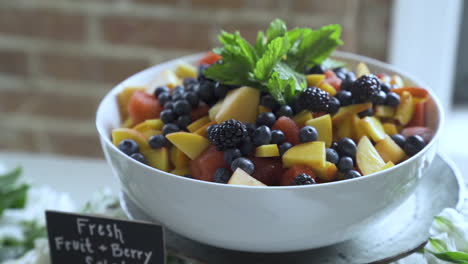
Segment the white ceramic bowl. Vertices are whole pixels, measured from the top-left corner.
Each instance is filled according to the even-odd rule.
[[[180,60],[194,64],[202,55],[197,54],[157,65],[134,75],[118,85],[107,94],[98,108],[96,123],[105,155],[115,174],[119,178],[123,191],[150,216],[172,230],[191,239],[214,246],[230,249],[257,252],[279,252],[303,250],[334,244],[350,238],[388,214],[412,194],[416,186],[436,154],[436,143],[439,136],[443,118],[442,107],[431,90],[431,97],[427,109],[427,125],[436,131],[434,138],[421,152],[391,169],[355,179],[316,185],[281,187],[253,187],[218,184],[190,179],[170,174],[139,163],[119,151],[111,142],[110,136],[112,129],[121,125],[116,97],[117,93],[126,86],[146,84],[162,70],[174,68]],[[394,74],[398,74],[408,81],[425,88],[427,86],[389,65],[372,59],[348,53],[336,52],[335,58],[345,61],[352,69],[360,61],[366,62],[372,72]]]

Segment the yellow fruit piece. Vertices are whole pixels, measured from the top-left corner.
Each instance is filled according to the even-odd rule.
[[[316,86],[320,83],[325,79],[325,75],[323,74],[308,74],[310,75],[306,75],[306,78],[308,87]]]
[[[396,164],[400,162],[404,159],[406,154],[405,153],[389,136],[386,136],[385,139],[379,142],[375,145],[375,148],[385,162],[389,162],[390,161]]]
[[[143,152],[151,149],[150,148],[148,141],[144,135],[137,131],[132,129],[126,128],[117,128],[112,130],[112,141],[115,146],[118,146],[120,142],[126,139],[130,139],[135,141],[139,146],[140,152],[144,153]]]
[[[170,70],[163,70],[149,83],[148,83],[147,87],[146,92],[150,94],[154,94],[154,91],[157,87],[162,86],[166,86],[171,89],[172,89],[176,86],[182,84],[182,80],[178,78],[174,71]]]
[[[415,110],[415,106],[413,102],[413,98],[411,94],[407,91],[404,91],[401,96],[400,99],[400,103],[397,108],[395,114],[395,119],[399,121],[400,124],[404,126],[409,123],[413,116]]]
[[[379,117],[380,118],[393,118],[395,114],[395,108],[393,107],[381,105],[377,105],[376,107],[375,105],[375,116]]]
[[[176,168],[171,171],[170,172],[170,173],[180,176],[190,175],[191,173],[191,172],[190,168],[186,167],[187,168]]]
[[[318,141],[322,141],[325,142],[326,146],[330,148],[332,141],[333,137],[332,124],[331,116],[328,114],[312,119],[308,120],[305,124],[313,127],[317,130],[318,134]]]
[[[391,79],[391,77],[385,74],[383,75],[379,78],[379,79],[381,83],[390,83]]]
[[[336,135],[337,139],[341,139],[346,137],[348,138],[352,138],[353,136],[353,122],[352,118],[348,118],[343,120],[336,124]]]
[[[172,146],[170,150],[170,160],[172,164],[173,164],[175,168],[184,168],[189,166],[189,164],[190,160],[188,156],[183,153],[180,149],[175,146]]]
[[[398,133],[398,131],[396,125],[392,123],[383,123],[383,127],[386,134],[390,135],[390,136]]]
[[[232,91],[226,96],[223,102],[220,109],[215,118],[217,123],[221,123],[227,120],[231,119],[235,119],[244,123],[255,123],[258,111],[258,107],[260,98],[260,90],[250,87],[245,86]]]
[[[400,88],[404,86],[404,83],[402,79],[399,75],[394,75],[391,77],[390,84],[394,86],[394,88]]]
[[[419,97],[413,96],[413,102],[415,105],[419,103],[423,103],[427,101],[429,99],[428,95],[427,97]]]
[[[324,91],[328,92],[330,95],[331,96],[337,95],[336,94],[337,92],[335,88],[331,85],[326,82],[322,81],[324,82],[322,82],[318,85],[318,89],[319,88]]]
[[[344,119],[349,118],[353,115],[363,111],[372,107],[372,103],[365,103],[361,104],[355,104],[342,107],[340,107],[338,112],[332,117],[333,124],[335,124]]]
[[[135,126],[133,129],[142,133],[146,131],[147,130],[161,130],[164,125],[164,123],[159,119],[148,119]]]
[[[255,186],[267,186],[251,176],[241,169],[237,168],[232,175],[228,182],[228,184],[238,185]]]
[[[217,103],[210,108],[208,113],[210,120],[215,121],[216,117],[216,116],[221,108],[222,106],[223,101],[221,101]]]
[[[357,65],[356,70],[356,74],[357,78],[361,77],[361,76],[370,74],[370,71],[368,67],[365,63],[361,62]]]
[[[133,120],[129,117],[123,122],[122,127],[127,128],[131,128],[133,125]]]
[[[194,133],[198,135],[202,136],[206,138],[207,136],[207,128],[211,125],[218,124],[214,121],[212,121],[208,123],[201,127],[197,130]]]
[[[279,152],[278,146],[275,144],[270,144],[266,145],[262,145],[256,148],[255,155],[257,157],[276,157],[280,155]]]
[[[357,164],[363,175],[367,175],[379,171],[385,164],[384,160],[380,156],[378,152],[372,144],[372,143],[366,135],[360,139],[357,148],[356,158]]]
[[[201,127],[210,122],[210,120],[209,116],[205,116],[193,122],[189,125],[187,127],[188,130],[193,133]]]
[[[379,171],[387,169],[392,167],[396,165],[392,162],[390,161],[386,163]]]
[[[164,148],[155,149],[151,149],[147,151],[142,152],[148,162],[148,166],[149,165],[160,170],[162,170],[168,172],[172,169],[171,168],[169,157],[168,149],[163,147]]]
[[[365,130],[367,135],[375,142],[378,142],[384,139],[386,134],[385,133],[384,129],[380,121],[380,120],[373,116],[368,116],[362,119],[361,120],[362,126]]]
[[[262,105],[259,105],[258,108],[258,114],[259,114],[267,112],[271,112],[272,111],[268,108]]]
[[[166,138],[173,144],[190,158],[193,160],[199,156],[209,145],[209,141],[204,137],[193,133],[183,132],[178,132],[174,133],[166,134]]]
[[[303,110],[298,114],[295,116],[294,116],[293,120],[301,127],[305,125],[306,121],[307,121],[313,118],[313,116],[311,112],[307,110]]]
[[[358,115],[357,116],[356,114],[352,116],[352,130],[353,130],[352,134],[352,138],[357,142],[364,136],[366,135],[366,131],[360,122],[361,120]]]
[[[294,165],[300,164],[308,166],[312,168],[324,168],[326,159],[325,148],[325,143],[321,141],[315,141],[301,144],[294,146],[288,150],[284,153],[282,159],[284,167],[288,168]]]
[[[330,162],[326,161],[325,166],[322,168],[315,168],[314,171],[315,172],[317,177],[326,182],[328,182],[333,180],[336,178],[338,170],[335,164],[334,164]]]
[[[148,129],[150,130],[146,130],[141,133],[148,139],[153,136],[155,135],[159,135],[163,133],[159,130],[158,130]]]
[[[184,62],[181,62],[177,67],[175,71],[176,76],[182,79],[189,78],[196,78],[198,74],[197,72],[197,68],[191,65]]]
[[[134,86],[130,87],[127,87],[122,90],[117,96],[119,108],[120,116],[121,114],[122,119],[127,119],[128,115],[128,104],[132,96],[135,91],[144,91],[146,87],[138,86]]]

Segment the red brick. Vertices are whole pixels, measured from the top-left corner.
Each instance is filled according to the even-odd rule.
[[[73,156],[92,157],[96,157],[103,158],[103,156],[100,142],[97,134],[85,135],[74,133],[71,131],[68,133],[64,133],[55,131],[51,131],[46,134],[49,140],[52,153],[56,154]]]
[[[30,92],[25,90],[11,89],[0,89],[0,112],[5,113],[21,112],[25,112],[28,106],[30,98]]]
[[[238,9],[242,7],[242,0],[192,0],[191,2],[191,6],[195,8],[217,8],[234,9]]]
[[[6,124],[1,124],[0,129],[2,132],[2,137],[0,137],[0,149],[3,151],[18,151],[35,152],[39,151],[32,132],[30,129],[26,130],[12,128]]]
[[[85,39],[86,35],[86,28],[87,24],[84,16],[70,14],[59,12],[55,10],[43,9],[26,10],[24,9],[6,9],[0,9],[0,33],[23,36],[58,40],[73,41],[80,41]]]
[[[138,59],[128,59],[112,58],[92,56],[62,55],[49,53],[40,55],[40,72],[44,75],[61,80],[65,80],[88,81],[106,83],[117,83],[149,66],[149,61]]]
[[[321,0],[292,0],[290,4],[294,12],[312,14],[328,15],[332,14],[336,15],[345,13],[345,7],[346,3],[342,0],[329,0],[325,1]]]
[[[105,41],[116,44],[128,44],[139,45],[157,48],[161,48],[197,50],[206,50],[211,48],[210,29],[211,25],[195,22],[190,22],[172,21],[156,19],[121,17],[106,17],[101,20],[101,35]]]
[[[4,50],[0,51],[0,72],[2,73],[6,73],[24,76],[28,74],[27,63],[27,56],[25,52],[19,51],[9,51]]]

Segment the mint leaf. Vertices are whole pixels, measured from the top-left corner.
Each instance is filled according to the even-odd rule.
[[[294,72],[287,64],[283,63],[278,63],[275,67],[273,72],[267,84],[270,94],[274,97],[276,101],[281,104],[285,104],[289,102],[291,98],[295,95],[297,91],[301,91],[305,88],[306,84],[304,75]]]
[[[320,64],[326,69],[333,69],[338,68],[345,67],[348,65],[344,62],[340,61],[329,58],[327,58]]]
[[[257,80],[261,82],[265,82],[270,76],[274,68],[277,64],[287,52],[289,48],[289,42],[287,38],[283,37],[280,37],[275,39],[268,44],[265,52],[261,58],[257,61],[256,66],[254,71],[254,75]]]
[[[0,175],[0,193],[5,190],[11,187],[11,185],[15,184],[16,182],[19,178],[22,172],[22,168],[20,167],[18,167],[2,175]]]
[[[25,205],[27,196],[27,192],[29,188],[29,186],[25,184],[21,184],[21,185],[17,183],[22,171],[20,167],[19,167],[7,173],[0,176],[0,217],[1,217],[5,209],[12,208],[23,208]]]
[[[266,45],[266,40],[263,32],[261,31],[259,31],[257,35],[257,37],[256,42],[254,47],[257,54],[257,56],[261,57],[263,55]]]
[[[267,35],[268,42],[270,42],[279,37],[283,37],[286,33],[287,32],[287,28],[285,24],[282,20],[278,19],[276,19],[271,22],[269,27],[266,32],[266,37]]]

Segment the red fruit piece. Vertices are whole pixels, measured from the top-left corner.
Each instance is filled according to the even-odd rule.
[[[212,64],[216,62],[223,57],[215,53],[210,51],[211,52],[206,53],[206,54],[199,62],[199,64]]]
[[[209,106],[203,103],[204,104],[201,104],[195,109],[190,113],[191,117],[192,120],[194,121],[207,115],[208,115],[209,110]]]
[[[283,173],[282,177],[281,175],[280,185],[285,186],[293,185],[292,184],[294,180],[299,174],[304,173],[308,174],[311,178],[315,179],[316,175],[315,174],[311,168],[305,165],[294,165]]]
[[[143,91],[135,91],[130,99],[128,106],[128,113],[132,120],[135,125],[144,121],[148,119],[158,118],[163,108],[159,103],[159,102],[154,96],[147,93]]]
[[[229,169],[229,165],[224,161],[224,153],[221,151],[217,151],[214,146],[211,146],[206,150],[198,157],[194,160],[190,160],[190,167],[192,174],[193,178],[195,179],[212,182],[213,180],[213,176],[215,172],[218,168],[224,168]]]
[[[414,135],[418,135],[422,137],[426,143],[430,142],[434,134],[433,130],[427,127],[417,126],[413,127],[408,127],[403,129],[401,133],[401,134],[407,138],[408,137]]]
[[[278,158],[263,158],[253,157],[251,159],[255,166],[255,171],[252,176],[263,183],[267,185],[272,186],[279,185],[282,173],[284,171],[281,160]]]
[[[290,143],[294,145],[296,145],[300,143],[299,136],[299,131],[300,129],[298,125],[291,119],[287,117],[283,116],[279,117],[272,127],[272,130],[281,130],[285,135],[285,141]]]
[[[419,126],[424,126],[425,122],[425,102],[420,102],[415,105],[415,112],[414,112],[412,120],[407,124],[408,127]]]
[[[338,91],[342,90],[341,89],[341,86],[342,80],[336,76],[336,74],[331,70],[326,70],[325,73],[325,82],[326,82],[332,86]]]

